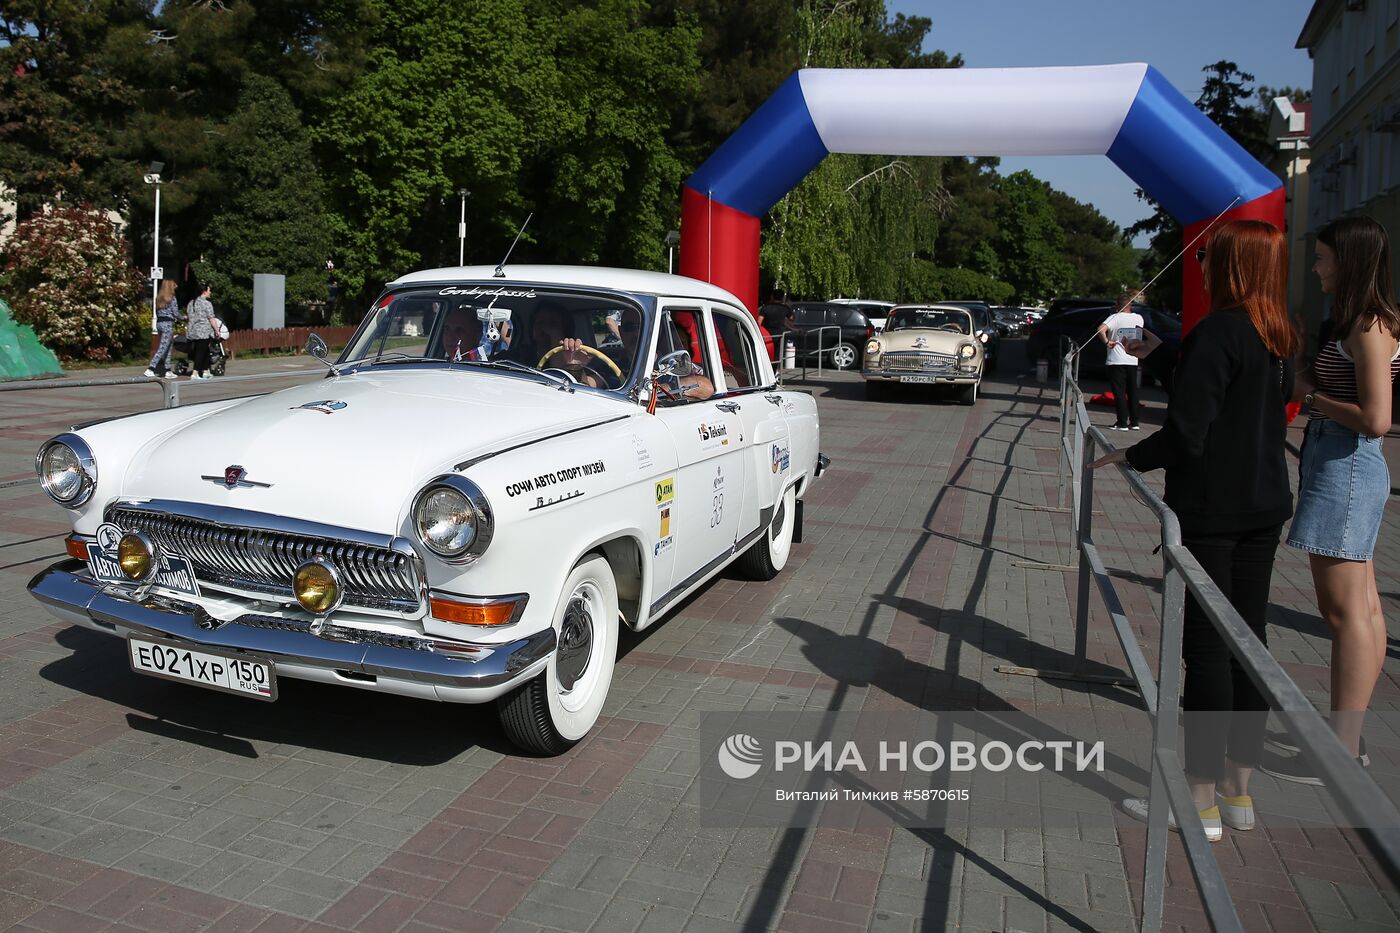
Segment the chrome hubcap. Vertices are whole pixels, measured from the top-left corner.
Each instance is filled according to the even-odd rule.
[[[587,669],[590,657],[593,637],[593,625],[588,603],[582,596],[576,595],[569,602],[562,621],[556,660],[556,672],[562,691],[570,691]]]

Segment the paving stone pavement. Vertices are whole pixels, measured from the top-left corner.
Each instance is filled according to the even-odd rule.
[[[780,577],[762,585],[723,575],[646,633],[624,635],[612,692],[597,733],[559,759],[530,759],[511,750],[487,708],[449,706],[284,680],[277,704],[259,704],[132,674],[116,639],[53,622],[23,589],[31,575],[61,554],[66,517],[28,482],[36,445],[72,423],[158,405],[154,387],[0,393],[0,837],[0,929],[686,931],[757,930],[1134,930],[1145,832],[1127,819],[1072,828],[906,830],[886,820],[810,828],[725,828],[693,800],[704,712],[1008,710],[1122,715],[1140,708],[1131,690],[999,673],[998,665],[1064,670],[1073,661],[1073,574],[1033,566],[1070,564],[1066,515],[1058,511],[1055,393],[1019,371],[1020,341],[1006,341],[1007,364],[972,409],[911,395],[886,404],[865,402],[858,377],[835,373],[797,383],[817,396],[831,469],[807,499],[805,537]],[[1214,846],[1247,930],[1363,930],[1400,928],[1400,897],[1354,833],[1305,827],[1265,811],[1261,828]],[[1116,474],[1102,476],[1095,535],[1153,664],[1160,571],[1157,526]],[[1315,703],[1326,703],[1328,640],[1314,610],[1306,561],[1281,547],[1269,631],[1271,648]],[[319,365],[287,359],[236,360],[238,373],[268,373],[268,382],[195,385],[185,401],[259,391],[320,375]],[[1168,928],[1197,931],[1206,925],[1178,841],[1169,856]],[[1388,612],[1397,609],[1397,514],[1388,510],[1375,565]],[[1090,670],[1121,670],[1124,660],[1097,600],[1089,634]],[[1400,740],[1379,725],[1370,741],[1376,774],[1392,777],[1400,762]],[[1378,693],[1377,708],[1392,711],[1400,697],[1393,659]],[[1260,801],[1298,794],[1260,777],[1254,791]],[[1148,424],[1161,421],[1161,398],[1149,392]]]

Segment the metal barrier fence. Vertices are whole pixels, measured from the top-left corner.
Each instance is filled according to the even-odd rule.
[[[1242,931],[1241,923],[1195,806],[1176,747],[1180,701],[1183,616],[1187,592],[1196,599],[1240,665],[1247,671],[1273,709],[1288,714],[1290,731],[1319,770],[1322,781],[1358,829],[1358,833],[1395,883],[1400,884],[1400,811],[1344,748],[1339,739],[1182,543],[1178,518],[1134,469],[1121,462],[1117,467],[1139,499],[1155,512],[1162,527],[1163,589],[1160,613],[1159,669],[1155,680],[1093,538],[1094,472],[1087,468],[1097,455],[1116,449],[1089,419],[1084,394],[1077,381],[1077,352],[1065,353],[1060,369],[1061,441],[1061,497],[1068,478],[1072,493],[1070,507],[1072,543],[1078,554],[1074,670],[1066,676],[1073,679],[1105,680],[1084,674],[1091,582],[1096,584],[1137,688],[1153,721],[1148,833],[1144,869],[1142,931],[1159,931],[1163,920],[1168,806],[1177,818],[1189,865],[1213,930]]]
[[[171,408],[180,406],[180,391],[182,386],[189,387],[188,380],[140,376],[102,379],[76,379],[30,380],[0,384],[0,392],[83,388],[88,387],[154,384],[162,390],[164,408]],[[231,383],[289,377],[308,374],[325,375],[323,370],[308,368],[304,370],[218,377],[207,381],[201,380],[194,382],[195,386],[219,386]]]

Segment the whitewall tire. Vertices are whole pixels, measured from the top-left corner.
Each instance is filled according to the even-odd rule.
[[[791,553],[796,517],[796,484],[788,487],[779,500],[769,526],[753,545],[737,559],[736,564],[742,575],[749,579],[763,581],[773,579],[785,567]]]
[[[498,701],[502,724],[510,740],[527,751],[551,755],[562,753],[582,739],[596,723],[607,697],[616,661],[618,629],[618,599],[614,576],[606,559],[593,555],[579,563],[566,579],[552,620],[558,643],[544,671]]]

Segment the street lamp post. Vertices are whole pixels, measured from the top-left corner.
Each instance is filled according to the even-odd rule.
[[[457,192],[461,201],[461,208],[458,228],[459,244],[459,266],[464,265],[464,249],[466,228],[465,219],[465,202],[469,192],[467,188],[460,188]]]
[[[144,177],[144,182],[155,187],[155,214],[153,242],[153,264],[150,271],[152,287],[152,308],[151,331],[153,335],[157,333],[157,307],[159,284],[163,274],[159,261],[160,217],[160,192],[161,178],[160,173],[164,167],[164,162],[151,162]]]
[[[666,246],[668,254],[668,274],[673,272],[673,258],[674,248],[680,243],[680,235],[678,231],[674,230],[669,230],[664,237],[664,245]]]

